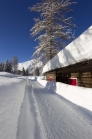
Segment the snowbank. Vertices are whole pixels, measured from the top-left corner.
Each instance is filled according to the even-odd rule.
[[[20,76],[15,74],[4,72],[0,72],[0,76],[12,78],[17,77],[18,77]]]
[[[26,80],[21,78],[22,79],[17,78],[16,75],[11,74],[7,73],[1,73],[0,71],[0,139],[16,139],[17,133],[17,127],[18,119],[20,112],[21,105],[23,101],[24,95],[25,90]],[[15,79],[14,77],[15,75]]]
[[[87,109],[91,111],[92,111],[92,90],[91,88],[87,88],[75,86],[70,85],[62,83],[56,82],[52,82],[43,80],[37,79],[38,82],[45,87],[46,87],[51,90],[56,92],[58,94],[62,96],[68,100],[76,104],[77,105],[78,105]]]

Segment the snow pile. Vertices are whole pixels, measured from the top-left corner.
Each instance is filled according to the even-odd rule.
[[[20,77],[20,76],[15,74],[4,72],[0,72],[0,76],[12,78],[16,77]]]
[[[18,70],[22,71],[22,70],[24,66],[25,71],[28,67],[30,73],[32,73],[34,69],[35,63],[38,62],[34,59],[32,60],[31,60],[21,63],[18,64]],[[40,69],[43,65],[41,61],[37,63],[36,66]]]
[[[29,79],[34,80],[41,79],[42,80],[46,80],[46,76],[32,76],[28,77]]]
[[[62,50],[54,57],[49,61],[47,63],[43,68],[43,73],[48,71],[54,69],[67,66],[75,63],[78,62],[88,59],[92,59],[92,26],[88,28],[85,32],[72,42],[66,47]]]
[[[68,100],[74,103],[75,104],[85,108],[91,111],[92,111],[92,90],[91,88],[87,88],[75,86],[70,85],[62,83],[56,82],[52,82],[43,80],[37,79],[38,82],[45,87],[46,87],[51,90],[62,96]]]
[[[23,101],[25,89],[26,81],[21,77],[20,79],[16,77],[13,77],[17,75],[15,75],[7,73],[3,72],[5,73],[0,72],[0,139],[16,139],[17,133],[17,127],[18,119],[20,112],[21,105]]]

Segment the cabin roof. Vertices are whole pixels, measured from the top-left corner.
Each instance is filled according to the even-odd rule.
[[[49,60],[43,68],[42,74],[43,73],[57,69],[69,66],[70,65],[71,65],[85,61],[90,61],[88,60],[92,59],[92,26],[91,26],[85,31],[77,38],[69,44],[56,55],[50,60]]]

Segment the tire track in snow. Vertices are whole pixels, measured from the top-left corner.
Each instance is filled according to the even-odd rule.
[[[47,139],[46,136],[45,132],[41,119],[39,111],[37,104],[32,88],[31,84],[31,80],[27,80],[27,84],[25,92],[24,100],[22,105],[19,118],[18,123],[17,135],[17,139]]]
[[[36,120],[38,124],[40,131],[40,138],[39,138],[38,137],[34,139],[38,139],[48,139],[46,134],[44,125],[41,117],[38,105],[33,91],[33,87],[32,90],[32,95],[34,102],[34,107],[36,108],[34,108],[37,115],[36,116]]]

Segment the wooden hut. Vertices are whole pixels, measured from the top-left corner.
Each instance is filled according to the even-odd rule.
[[[50,80],[51,77],[53,81],[56,81],[65,83],[70,84],[70,80],[73,79],[75,79],[78,86],[89,87],[91,87],[92,89],[92,26],[91,26],[76,39],[68,45],[62,50],[54,57],[49,61],[47,63],[43,68],[43,73],[47,74],[46,75],[46,79],[49,80]]]

